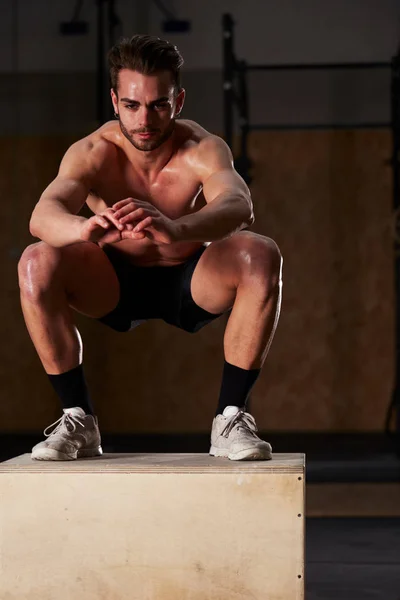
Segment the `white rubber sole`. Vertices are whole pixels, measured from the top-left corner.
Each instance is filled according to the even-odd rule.
[[[67,461],[76,460],[82,458],[101,456],[103,454],[102,447],[98,446],[97,448],[85,449],[81,449],[73,454],[67,454],[63,453],[51,448],[42,448],[37,450],[33,452],[31,456],[32,460],[57,461]]]
[[[209,453],[212,456],[219,457],[223,457],[227,458],[231,460],[272,460],[272,452],[266,448],[265,449],[257,448],[251,448],[245,449],[235,453],[229,453],[229,451],[225,449],[218,448],[211,446]]]

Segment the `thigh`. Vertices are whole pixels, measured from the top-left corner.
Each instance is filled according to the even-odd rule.
[[[249,231],[241,231],[227,238],[213,242],[207,248],[199,260],[194,271],[191,283],[191,291],[194,302],[203,309],[212,313],[222,313],[230,309],[234,304],[238,287],[245,275],[255,268],[256,263],[264,262],[267,255],[277,245],[270,239]]]
[[[231,241],[232,237],[227,239],[215,241],[208,246],[200,258],[194,270],[191,282],[191,294],[194,301],[201,308],[211,313],[222,313],[232,308],[236,295],[238,280],[236,269],[233,259],[233,245]]]
[[[21,288],[31,295],[34,301],[44,294],[58,294],[61,288],[66,293],[68,304],[77,311],[95,318],[102,316],[112,310],[119,301],[120,288],[117,276],[107,256],[96,244],[89,242],[82,242],[59,248],[52,247],[44,242],[38,242],[28,247],[24,252],[20,260],[18,268]]]
[[[63,248],[63,262],[67,294],[69,305],[80,313],[96,318],[103,316],[114,309],[118,302],[120,294],[120,284],[115,271],[109,259],[100,247],[95,244],[82,242]]]

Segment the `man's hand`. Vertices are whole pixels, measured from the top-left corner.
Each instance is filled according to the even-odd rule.
[[[114,216],[114,211],[111,209],[107,209],[84,221],[80,234],[80,238],[85,241],[108,243],[113,243],[121,240],[121,233],[124,227],[118,221]]]
[[[142,239],[145,237],[144,233],[134,234],[131,227],[129,228],[118,221],[118,220],[115,216],[115,212],[111,207],[103,211],[84,221],[80,234],[80,238],[85,241],[98,242],[102,244],[119,242],[123,239]]]
[[[142,237],[146,237],[159,244],[170,244],[178,240],[179,229],[177,223],[173,220],[167,217],[156,208],[148,202],[131,198],[127,198],[114,204],[112,208],[115,211],[113,215],[132,235],[126,237],[133,239],[139,239]]]

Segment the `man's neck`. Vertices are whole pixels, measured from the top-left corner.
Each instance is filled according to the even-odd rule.
[[[130,143],[128,139],[124,138],[124,147],[126,155],[128,159],[134,167],[137,172],[145,179],[150,182],[154,181],[170,160],[174,152],[175,140],[174,131],[171,136],[157,148],[155,150],[147,151],[139,150]]]

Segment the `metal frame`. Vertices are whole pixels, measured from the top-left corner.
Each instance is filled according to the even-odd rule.
[[[223,14],[223,61],[224,67],[223,78],[224,118],[224,136],[228,145],[232,148],[233,138],[234,102],[234,94],[233,89],[235,66],[233,33],[234,23],[230,14]]]
[[[395,221],[394,250],[394,274],[395,296],[396,300],[395,309],[395,378],[392,399],[388,409],[385,426],[385,430],[388,434],[390,430],[390,422],[394,411],[395,414],[395,428],[397,452],[400,457],[400,238],[399,234],[400,230],[400,165],[399,161],[400,155],[400,46],[398,51],[391,61],[391,122],[392,144],[392,154],[390,162],[392,170],[392,204]]]
[[[97,92],[96,96],[97,104],[97,120],[101,126],[106,121],[112,118],[113,113],[110,101],[106,102],[106,95],[108,76],[105,60],[105,54],[109,47],[115,43],[115,34],[117,23],[115,20],[115,0],[96,0],[97,12],[97,55],[96,57],[97,61],[96,84]]]
[[[392,136],[392,155],[389,161],[392,171],[392,179],[393,209],[396,220],[396,234],[394,244],[395,257],[394,264],[396,302],[395,311],[396,370],[394,388],[391,402],[388,408],[385,425],[385,432],[390,433],[390,422],[395,411],[395,429],[397,450],[400,456],[400,162],[400,46],[396,55],[388,62],[367,62],[300,64],[249,64],[236,58],[234,47],[234,20],[230,14],[224,14],[222,19],[223,41],[224,138],[232,150],[233,140],[235,109],[237,109],[239,119],[238,123],[240,132],[239,151],[235,163],[237,169],[247,182],[251,183],[251,162],[248,155],[247,143],[249,132],[253,130],[325,129],[366,128],[390,128]],[[247,83],[246,75],[249,71],[328,70],[382,69],[391,68],[391,122],[350,123],[290,124],[250,124]]]
[[[384,68],[389,68],[392,64],[389,62],[350,62],[346,63],[305,63],[271,64],[255,64],[247,66],[249,70],[280,70],[278,71],[287,70],[332,70],[353,69],[357,70],[362,69],[371,69],[375,68],[379,69]]]

